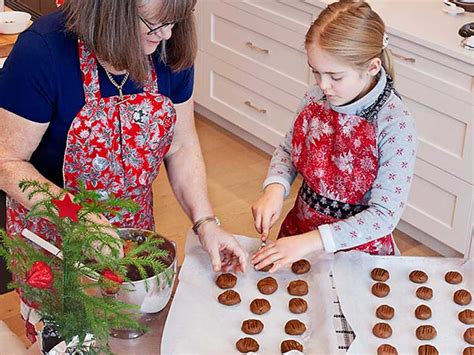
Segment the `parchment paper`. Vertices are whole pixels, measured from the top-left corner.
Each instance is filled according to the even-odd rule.
[[[212,271],[208,255],[201,247],[195,236],[191,234],[187,239],[184,263],[179,275],[179,284],[165,326],[161,348],[162,354],[239,354],[235,346],[236,340],[248,336],[240,330],[242,321],[251,318],[260,319],[264,324],[264,329],[261,334],[251,336],[260,344],[259,354],[279,354],[281,341],[292,338],[303,344],[305,354],[327,354],[338,353],[335,333],[332,320],[333,301],[329,276],[329,259],[318,258],[319,261],[309,259],[312,263],[312,270],[304,275],[295,275],[289,269],[272,275],[277,281],[280,288],[272,295],[261,295],[256,286],[257,281],[271,274],[254,271],[251,265],[245,274],[238,273],[238,282],[234,289],[241,295],[242,303],[232,306],[225,306],[218,303],[217,298],[222,291],[215,284],[216,273]],[[298,279],[307,280],[310,289],[308,295],[304,296],[308,303],[308,311],[300,315],[291,313],[288,309],[288,302],[291,297],[286,289],[289,282]],[[299,319],[307,325],[307,331],[302,335],[293,337],[285,334],[284,329],[286,322],[291,319]],[[270,301],[272,308],[266,315],[255,315],[249,311],[250,302],[256,298],[265,298]],[[259,247],[260,241],[254,238],[236,236],[243,247],[250,255]]]
[[[453,302],[453,293],[457,290],[463,288],[472,293],[473,287],[473,260],[467,261],[461,259],[434,257],[418,257],[372,256],[358,252],[336,253],[334,265],[334,279],[341,306],[344,314],[357,336],[347,353],[354,354],[377,354],[377,348],[380,344],[387,343],[396,347],[399,354],[417,354],[418,345],[430,344],[436,347],[440,354],[462,354],[463,349],[470,345],[463,340],[463,333],[469,326],[462,323],[458,320],[458,313],[462,310],[473,307],[472,303],[467,306],[460,306]],[[381,267],[389,271],[390,277],[386,283],[391,287],[390,293],[384,298],[375,297],[371,292],[371,287],[375,283],[370,276],[370,272],[375,267]],[[437,331],[437,335],[434,339],[427,341],[417,340],[415,333],[417,327],[424,324],[433,325]],[[378,322],[388,322],[394,331],[389,339],[379,339],[372,334],[372,326]],[[387,304],[395,308],[395,317],[391,320],[385,321],[378,319],[375,315],[376,308],[382,304]],[[414,315],[414,309],[421,304],[427,304],[432,309],[432,317],[426,321],[418,320]],[[416,284],[410,281],[408,275],[415,269],[423,270],[428,274],[429,278],[425,284]],[[463,283],[456,285],[450,285],[444,279],[445,273],[452,270],[459,271],[463,276]],[[426,286],[433,289],[433,299],[425,301],[417,298],[415,294],[416,289],[421,286]]]

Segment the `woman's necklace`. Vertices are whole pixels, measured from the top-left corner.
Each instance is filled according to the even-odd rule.
[[[113,86],[117,88],[119,93],[119,97],[120,101],[123,101],[123,87],[128,79],[129,75],[129,72],[127,71],[121,83],[119,84],[115,81],[110,72],[104,68],[106,74]]]

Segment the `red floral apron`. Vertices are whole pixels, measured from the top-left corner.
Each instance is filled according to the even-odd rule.
[[[309,103],[298,116],[294,124],[294,130],[292,144],[292,162],[304,179],[294,206],[284,220],[278,237],[297,235],[314,230],[320,225],[333,223],[352,216],[367,208],[362,201],[364,196],[370,189],[376,176],[378,165],[376,127],[369,119],[353,115],[339,113],[331,109],[328,103],[323,101]],[[392,236],[388,235],[353,248],[372,254],[387,255],[394,255],[394,245]]]
[[[153,230],[154,226],[152,198],[152,183],[157,176],[162,162],[170,147],[174,132],[176,113],[172,101],[158,92],[157,77],[151,59],[149,74],[142,93],[122,96],[101,97],[96,56],[80,40],[78,47],[85,97],[85,105],[73,120],[68,133],[63,167],[64,187],[73,193],[77,190],[79,181],[83,182],[87,189],[95,190],[105,198],[112,194],[118,197],[130,198],[140,206],[139,213],[133,214],[124,211],[116,216],[106,216],[115,227],[132,227]],[[7,198],[7,230],[10,235],[20,235],[22,230],[26,228],[60,247],[61,241],[54,226],[44,219],[34,218],[26,220],[27,209],[15,200]],[[35,335],[27,321],[27,334],[33,343]]]

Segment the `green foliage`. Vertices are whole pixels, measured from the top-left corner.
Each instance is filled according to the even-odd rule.
[[[156,274],[167,271],[168,280],[171,284],[172,277],[162,260],[168,256],[165,250],[160,249],[161,238],[147,238],[123,258],[119,258],[119,249],[123,247],[117,231],[113,226],[96,223],[100,215],[113,215],[125,210],[136,212],[139,208],[133,201],[114,197],[103,201],[97,192],[86,190],[82,183],[72,202],[81,206],[78,215],[78,223],[68,218],[59,218],[58,209],[52,200],[62,200],[68,191],[52,193],[47,183],[25,180],[20,183],[21,190],[28,193],[28,198],[41,197],[30,210],[28,218],[35,217],[45,218],[54,224],[62,240],[62,259],[49,255],[19,236],[9,236],[0,229],[0,257],[4,258],[15,278],[10,287],[20,288],[23,297],[39,306],[38,311],[43,318],[56,326],[64,340],[69,343],[75,336],[79,337],[81,348],[85,337],[89,333],[94,335],[98,344],[107,344],[110,328],[140,329],[141,327],[133,316],[134,306],[117,301],[113,296],[102,296],[99,284],[103,287],[118,286],[114,282],[102,277],[98,283],[97,276],[107,269],[120,276],[125,282],[129,281],[126,276],[127,266],[134,265],[139,271],[143,279],[147,277],[145,268],[151,268]],[[38,261],[44,262],[51,267],[53,275],[53,286],[44,290],[30,286],[26,281],[27,275],[33,264]],[[104,353],[109,351],[107,345],[99,345],[94,349],[89,349],[90,352]]]

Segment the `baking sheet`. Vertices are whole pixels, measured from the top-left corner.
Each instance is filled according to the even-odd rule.
[[[440,354],[462,354],[464,348],[470,345],[463,338],[463,333],[469,326],[459,321],[457,317],[460,311],[472,307],[472,303],[467,306],[460,306],[453,302],[452,298],[455,291],[462,288],[467,289],[472,295],[474,278],[473,261],[459,258],[421,257],[373,256],[358,252],[336,253],[333,270],[335,283],[343,313],[356,334],[356,338],[349,349],[348,354],[377,354],[376,348],[383,343],[388,343],[396,347],[399,354],[416,354],[418,347],[423,344],[430,344],[436,347]],[[391,287],[390,293],[384,298],[375,297],[371,292],[371,287],[375,283],[370,276],[370,272],[375,267],[381,267],[389,271],[390,277],[386,283]],[[437,329],[437,335],[434,339],[427,341],[417,340],[415,333],[417,327],[424,324],[431,324]],[[393,332],[391,337],[387,339],[376,338],[372,333],[372,326],[378,322],[386,322],[390,324]],[[393,319],[386,321],[378,319],[375,315],[376,308],[382,304],[388,304],[395,308],[395,315]],[[414,309],[421,304],[427,304],[432,309],[432,317],[426,321],[418,320],[414,315]],[[415,284],[409,280],[408,274],[415,269],[423,270],[428,274],[429,278],[425,284]],[[444,281],[445,272],[452,270],[459,271],[463,276],[463,283],[456,285],[451,285]],[[433,289],[433,299],[425,301],[417,298],[415,294],[416,289],[421,286],[426,286]]]
[[[196,237],[191,234],[187,238],[184,263],[179,275],[179,284],[165,325],[161,350],[163,354],[240,354],[235,347],[236,340],[248,336],[241,331],[242,320],[253,318],[260,319],[264,324],[264,329],[261,334],[251,336],[260,344],[259,354],[280,354],[280,342],[286,339],[295,339],[304,345],[304,354],[328,354],[341,353],[337,348],[337,342],[332,319],[333,313],[333,299],[331,295],[331,282],[329,278],[329,260],[325,258],[309,259],[312,263],[312,270],[306,275],[295,275],[289,269],[272,275],[277,281],[280,288],[272,295],[261,295],[256,286],[257,281],[269,275],[268,273],[256,272],[251,268],[244,274],[239,273],[237,285],[234,289],[240,294],[242,302],[234,306],[225,306],[218,303],[217,298],[222,291],[215,284],[216,273],[212,271],[208,256],[201,247]],[[291,297],[286,290],[288,283],[296,279],[302,279],[308,282],[311,291],[304,297],[308,303],[308,312],[299,315],[291,313],[288,309],[288,302]],[[302,336],[289,336],[283,331],[286,321],[297,318],[306,324],[307,330]],[[256,298],[267,298],[273,307],[266,315],[256,315],[250,312],[249,303]],[[259,246],[260,241],[254,238],[236,236],[243,247],[251,255]]]

